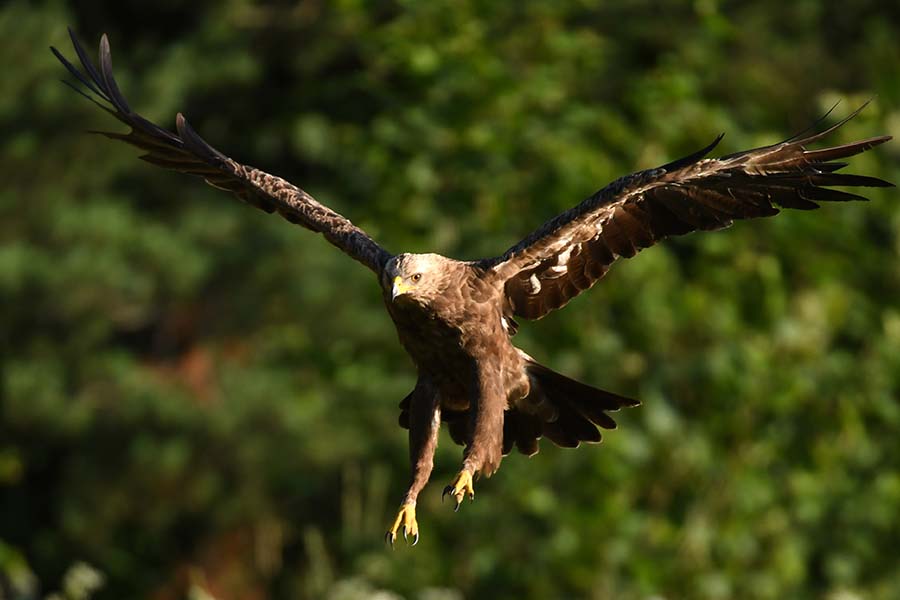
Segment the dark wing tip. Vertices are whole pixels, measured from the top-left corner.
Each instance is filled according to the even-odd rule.
[[[803,157],[809,161],[815,163],[827,163],[836,159],[847,158],[861,153],[867,151],[892,139],[890,135],[882,135],[832,147],[828,147],[814,150],[806,150],[806,145],[800,146],[803,150]],[[803,140],[793,143],[798,144],[804,143],[808,140]]]
[[[112,102],[118,111],[129,116],[132,112],[126,100],[120,91],[114,78],[113,73],[111,54],[108,37],[105,33],[101,35],[100,48],[100,66],[103,82]]]
[[[99,50],[100,53],[101,63],[102,64],[104,60],[111,61],[111,51],[108,36],[106,33],[101,34]]]
[[[845,117],[833,125],[820,132],[798,140],[799,134],[790,139],[790,142],[805,146],[822,139],[835,131],[854,118],[862,112],[874,99],[874,97],[867,100]],[[830,114],[834,107],[816,122],[813,127],[825,119]],[[890,136],[884,136],[888,139],[882,140],[890,139]]]
[[[87,77],[78,70],[70,61],[66,59],[58,49],[50,45],[50,50],[66,69],[74,77],[88,89],[96,94],[100,97],[106,99],[105,95],[91,80],[92,77],[90,67],[82,58],[82,64],[88,74]],[[89,98],[86,94],[74,86],[63,81],[68,85],[83,95]],[[76,46],[76,53],[78,53],[78,46]]]
[[[676,170],[697,162],[708,154],[718,145],[725,135],[725,132],[722,132],[707,146],[691,154],[661,166],[660,168],[668,172]]]
[[[806,134],[818,128],[831,114],[841,103],[841,99],[838,99],[825,113],[804,129],[784,140],[782,143],[786,143],[794,141]],[[863,108],[866,107],[864,103]]]
[[[176,116],[176,125],[179,137],[184,145],[192,152],[208,161],[215,163],[228,159],[224,155],[207,143],[191,126],[183,114],[179,111]]]

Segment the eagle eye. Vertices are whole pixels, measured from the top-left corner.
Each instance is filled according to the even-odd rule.
[[[420,273],[416,273],[411,278],[413,282],[417,283],[421,280],[422,276],[422,274]]]

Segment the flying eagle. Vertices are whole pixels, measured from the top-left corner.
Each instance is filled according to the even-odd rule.
[[[519,319],[540,319],[597,282],[620,256],[627,258],[669,236],[728,227],[734,220],[776,215],[780,208],[815,209],[821,201],[866,200],[862,197],[830,186],[892,186],[879,178],[837,172],[847,164],[841,161],[890,140],[890,136],[879,136],[834,147],[807,149],[856,115],[862,107],[829,129],[803,137],[806,131],[782,142],[713,159],[705,158],[722,136],[701,150],[668,164],[622,177],[546,223],[498,257],[465,262],[435,254],[391,254],[350,221],[285,180],[229,158],[205,142],[178,113],[175,133],[165,130],[132,111],[114,81],[107,35],[100,40],[98,69],[69,30],[83,73],[52,48],[53,53],[86,90],[75,89],[132,129],[128,134],[99,132],[144,150],[143,161],[203,178],[208,184],[232,192],[249,204],[318,233],[375,274],[382,289],[385,306],[419,374],[414,390],[401,402],[400,424],[409,430],[410,483],[386,538],[392,545],[399,532],[418,541],[415,501],[430,477],[440,424],[446,423],[453,441],[464,446],[462,468],[444,492],[455,499],[457,510],[464,497],[474,498],[473,476],[490,476],[514,446],[525,455],[535,455],[542,435],[563,448],[602,440],[598,427],[612,429],[617,426],[608,413],[639,402],[573,380],[542,365],[512,343]]]

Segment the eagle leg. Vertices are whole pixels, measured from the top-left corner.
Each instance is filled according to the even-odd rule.
[[[465,496],[474,501],[473,475],[477,474],[489,476],[496,471],[502,458],[502,450],[504,415],[506,404],[506,395],[502,389],[496,373],[502,372],[502,368],[483,364],[476,370],[469,402],[469,421],[463,467],[451,484],[444,489],[442,499],[448,494],[453,496],[457,502],[454,510],[458,510]]]
[[[420,377],[410,399],[409,412],[409,444],[411,473],[409,487],[393,524],[386,534],[384,539],[392,546],[400,532],[408,543],[408,535],[413,537],[412,546],[418,542],[419,535],[415,512],[417,496],[429,480],[433,467],[433,458],[437,443],[441,417],[438,396],[428,380]]]
[[[442,494],[442,502],[445,496],[449,494],[455,498],[456,503],[454,511],[458,511],[460,505],[467,494],[470,500],[474,500],[474,491],[472,475],[469,470],[463,469],[458,474],[451,485],[446,486]]]

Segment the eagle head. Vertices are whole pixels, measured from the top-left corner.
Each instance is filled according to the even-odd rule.
[[[404,253],[394,257],[386,264],[382,277],[382,286],[392,302],[411,300],[423,304],[428,304],[430,300],[442,294],[447,282],[447,275],[455,261],[437,254],[420,254]]]

